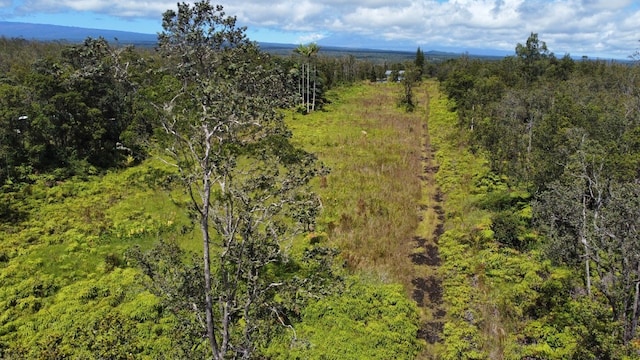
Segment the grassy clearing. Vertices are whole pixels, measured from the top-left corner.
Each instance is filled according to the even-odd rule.
[[[421,166],[421,134],[423,115],[420,111],[410,114],[405,113],[395,105],[400,89],[397,84],[362,84],[330,94],[331,104],[322,112],[318,112],[305,116],[293,115],[289,122],[294,132],[294,141],[317,155],[331,171],[327,177],[319,180],[318,189],[324,208],[317,231],[327,236],[332,243],[341,249],[343,257],[349,268],[371,273],[379,279],[409,283],[412,267],[406,264],[410,249],[409,243],[419,222],[418,211],[421,192],[417,169]]]
[[[317,180],[315,186],[324,206],[315,233],[316,237],[327,239],[329,244],[339,248],[346,267],[356,276],[349,277],[344,294],[330,299],[324,299],[304,310],[302,322],[297,327],[299,336],[308,340],[291,344],[287,351],[279,350],[271,353],[275,358],[414,359],[422,345],[416,337],[421,317],[410,297],[415,269],[410,259],[416,229],[419,223],[422,191],[419,177],[423,153],[422,149],[424,110],[408,114],[396,106],[401,89],[397,84],[361,84],[352,87],[339,89],[328,94],[331,102],[324,110],[307,115],[291,114],[288,122],[294,133],[294,142],[317,155],[331,171],[326,177]]]

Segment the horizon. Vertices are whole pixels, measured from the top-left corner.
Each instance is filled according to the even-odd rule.
[[[244,0],[232,5],[222,4],[226,13],[237,17],[239,26],[247,26],[246,34],[252,41],[282,44],[301,44],[315,42],[322,46],[399,51],[414,51],[418,48],[446,52],[506,56],[514,53],[517,43],[524,43],[531,33],[536,33],[557,57],[569,54],[573,57],[627,59],[639,49],[635,21],[640,15],[640,5],[630,0],[559,0],[555,1],[527,0],[404,0],[390,6],[381,0],[358,0],[347,5],[331,0],[315,4],[309,1],[279,0],[271,4],[264,4],[259,0]],[[162,12],[175,8],[175,4],[162,0],[147,1],[145,7],[118,0],[110,2],[99,0],[84,2],[65,0],[53,6],[46,0],[15,0],[0,2],[0,21],[153,34],[161,32]]]
[[[75,26],[33,23],[0,21],[0,36],[7,36],[10,38],[22,38],[28,41],[32,40],[39,41],[69,41],[71,42],[82,41],[88,37],[105,37],[106,41],[111,41],[115,39],[124,43],[131,41],[138,44],[156,40],[156,34],[143,33],[119,30],[90,28]],[[379,51],[393,53],[414,54],[417,48],[397,49],[386,49],[380,48],[324,44],[320,47],[329,50],[347,51],[352,50],[365,52],[370,51],[377,52]],[[431,53],[438,54],[461,55],[467,53],[473,56],[502,57],[510,55],[497,50],[487,49],[476,49],[476,52],[470,53],[466,50],[461,51],[437,49],[424,49],[420,49],[427,54]],[[300,43],[287,43],[268,41],[257,41],[248,36],[250,41],[255,41],[262,45],[277,47],[281,46],[295,48]],[[7,32],[5,27],[12,25],[18,28]],[[45,36],[42,31],[43,31],[47,31]],[[144,37],[154,37],[147,39]],[[34,33],[38,35],[29,35]]]

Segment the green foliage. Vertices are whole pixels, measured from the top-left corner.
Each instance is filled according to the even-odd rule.
[[[638,314],[637,299],[640,294],[634,283],[626,280],[637,273],[639,264],[638,233],[635,226],[637,210],[640,206],[638,200],[640,189],[636,184],[621,184],[610,181],[599,171],[596,159],[593,167],[583,165],[575,169],[580,175],[573,173],[571,169],[566,169],[566,176],[551,184],[549,191],[542,194],[536,207],[536,219],[541,229],[549,238],[547,249],[550,258],[560,263],[576,267],[585,280],[586,292],[596,291],[611,308],[613,319],[619,323],[623,330],[622,340],[626,343],[634,337]],[[581,161],[589,163],[593,158],[585,154]]]
[[[146,248],[162,233],[183,241],[193,226],[185,216],[180,216],[170,196],[149,187],[149,178],[159,181],[160,174],[170,174],[162,162],[148,162],[143,165],[85,180],[76,178],[55,184],[47,176],[33,177],[33,184],[22,186],[19,191],[3,193],[10,198],[20,200],[12,204],[22,215],[18,218],[0,223],[0,252],[3,256],[0,262],[0,309],[0,347],[4,358],[42,358],[69,357],[90,358],[102,356],[112,358],[127,357],[156,359],[172,353],[169,347],[173,320],[158,307],[159,301],[144,290],[137,281],[138,271],[129,267],[129,260],[122,254],[134,243]],[[180,200],[182,195],[173,192],[174,200]]]
[[[508,175],[510,179],[524,183],[534,192],[544,190],[547,184],[559,177],[569,155],[576,152],[575,141],[570,139],[575,131],[584,132],[589,138],[607,149],[607,170],[619,180],[627,181],[637,176],[637,155],[633,133],[637,127],[637,92],[630,90],[638,87],[638,68],[620,64],[591,61],[576,63],[567,55],[558,60],[538,38],[536,33],[531,35],[525,44],[518,44],[516,56],[493,62],[484,62],[462,58],[442,65],[439,78],[449,98],[453,101],[462,127],[468,129],[472,148],[485,151],[493,170]]]
[[[637,136],[638,116],[638,67],[595,61],[575,62],[567,55],[558,60],[533,32],[525,44],[517,44],[516,56],[492,63],[471,63],[465,59],[447,65],[441,76],[443,87],[455,103],[462,126],[476,153],[487,156],[493,170],[508,177],[510,185],[528,189],[535,204],[531,207],[513,204],[491,215],[491,235],[499,242],[521,251],[527,251],[542,246],[545,250],[543,254],[557,265],[570,267],[578,280],[571,285],[579,303],[592,301],[595,308],[610,308],[610,319],[603,315],[594,320],[594,334],[575,335],[579,326],[567,320],[564,324],[572,330],[558,335],[556,341],[565,345],[538,344],[542,357],[561,358],[570,356],[619,357],[608,350],[617,346],[623,354],[636,337],[637,320],[640,316],[638,301],[640,293],[629,279],[638,277],[637,216],[639,206],[637,202],[638,160]],[[578,336],[585,342],[580,346],[597,349],[598,355],[581,354],[568,339]],[[491,82],[501,91],[487,95],[484,87]],[[612,330],[609,335],[595,331],[606,322]],[[582,307],[560,309],[567,314]],[[536,228],[528,229],[532,218]],[[477,233],[484,231],[486,226],[480,226]],[[572,312],[575,318],[585,317]]]
[[[567,295],[573,285],[568,281],[571,277],[566,274],[559,276],[554,274],[553,278],[549,279],[540,290],[545,293],[544,299],[551,299],[552,303],[537,304],[539,318],[529,323],[519,336],[519,341],[525,345],[519,354],[523,356],[541,357],[548,359],[564,359],[568,358],[583,359],[623,359],[632,354],[627,347],[621,346],[619,337],[611,329],[611,312],[601,303],[584,297],[575,299]]]
[[[403,92],[398,103],[399,106],[403,108],[407,112],[413,112],[417,104],[415,98],[413,91],[414,88],[420,80],[421,76],[421,70],[416,65],[412,64],[407,64],[405,67],[405,71],[403,76],[401,82],[403,86]]]
[[[180,175],[162,161],[143,161],[150,142],[164,142],[166,137],[148,138],[158,127],[155,121],[163,109],[148,105],[168,103],[181,82],[157,70],[169,64],[171,59],[148,54],[144,60],[129,48],[113,48],[102,39],[88,39],[82,45],[41,47],[16,40],[15,53],[2,53],[3,57],[30,50],[43,51],[42,56],[17,56],[15,65],[7,69],[0,85],[3,105],[0,160],[3,181],[7,180],[0,195],[0,336],[0,358],[188,358],[204,356],[208,346],[200,341],[202,332],[195,312],[178,311],[140,285],[130,246],[139,245],[141,255],[160,237],[186,251],[202,249],[194,241],[194,229],[188,195],[174,188]],[[308,303],[341,289],[341,278],[332,273],[335,251],[324,248],[326,233],[318,232],[308,238],[312,245],[288,238],[283,248],[293,245],[293,253],[263,267],[265,281],[283,280],[283,293],[270,292],[257,315],[265,317],[256,345],[263,349],[268,338],[288,332],[286,317],[296,324],[305,324],[302,313]],[[283,189],[293,183],[267,179],[298,163],[307,164],[314,159],[288,144],[289,130],[274,125],[272,135],[243,149],[228,148],[224,151],[238,151],[238,165],[244,179],[251,178],[245,190],[252,196],[269,189]],[[238,56],[260,71],[256,75],[273,94],[281,95],[287,79],[278,63],[248,44]],[[415,313],[409,302],[403,299],[396,316],[384,322],[399,327],[387,332],[384,324],[376,328],[377,339],[389,345],[392,339],[409,346],[402,351],[417,352],[415,333],[417,318],[402,319],[402,312]],[[319,208],[312,197],[296,196],[287,199],[284,213],[309,228]],[[366,216],[405,218],[396,207],[388,209],[383,199],[367,199]],[[374,166],[384,169],[408,155],[380,149],[374,153]],[[351,82],[364,71],[382,73],[384,69],[355,61],[342,75]],[[375,292],[380,304],[396,303],[403,293],[397,286],[389,289]],[[380,146],[392,127],[407,128],[400,120],[369,136]],[[264,116],[257,98],[255,103],[246,102],[242,108],[247,114]],[[239,88],[250,89],[257,84],[254,78],[234,83]],[[225,105],[230,91],[223,90],[215,103]],[[278,234],[290,222],[278,221],[273,228]],[[220,76],[234,76],[236,69],[226,68]],[[277,104],[288,104],[288,96],[275,98]],[[343,93],[358,97],[358,90],[342,89]],[[280,166],[271,166],[268,157],[279,158]],[[297,168],[291,172],[302,179],[306,173]],[[262,137],[261,132],[246,132],[242,136]],[[377,249],[378,258],[393,251]],[[259,164],[248,161],[251,155],[260,157]],[[124,166],[132,167],[104,172],[106,168]],[[362,128],[357,124],[353,133],[360,137]],[[193,104],[179,103],[180,109],[187,109]],[[166,273],[181,268],[165,266]],[[28,118],[25,124],[18,121],[24,115]],[[318,73],[328,83],[329,75]],[[299,207],[294,204],[304,203],[312,207]],[[199,282],[190,280],[192,290]],[[275,111],[268,116],[280,117]],[[406,319],[409,331],[403,328]],[[326,65],[334,60],[322,60]]]
[[[225,231],[213,226],[213,254],[233,254],[210,269],[220,282],[225,270],[242,278],[228,293],[215,286],[216,300],[262,289],[250,311],[236,307],[230,312],[231,340],[245,355],[254,350],[266,357],[311,359],[414,358],[423,346],[417,338],[419,315],[401,287],[353,276],[344,287],[333,262],[336,252],[325,245],[338,245],[348,269],[364,270],[378,278],[407,280],[406,253],[401,246],[415,231],[420,185],[414,170],[420,167],[420,128],[424,114],[415,104],[422,88],[411,80],[411,65],[393,65],[394,70],[405,69],[404,98],[415,114],[404,114],[394,107],[399,84],[356,85],[324,94],[320,90],[359,79],[379,80],[387,68],[350,58],[332,59],[308,56],[313,64],[297,71],[293,60],[270,58],[246,41],[234,18],[214,17],[232,30],[223,37],[197,21],[184,24],[195,38],[213,46],[191,50],[188,37],[163,37],[169,56],[162,57],[112,47],[103,39],[90,39],[79,45],[41,44],[1,39],[0,77],[0,357],[9,359],[92,358],[201,358],[209,352],[198,310],[207,307],[201,257],[189,255],[199,250],[193,217],[208,203],[276,215],[277,219],[252,228],[256,218],[240,216],[240,247],[225,247]],[[560,359],[637,359],[638,278],[638,153],[638,67],[554,57],[534,33],[516,48],[516,56],[489,63],[463,58],[442,64],[438,72],[449,101],[439,95],[433,82],[428,82],[430,99],[429,130],[438,165],[437,182],[444,198],[444,232],[439,240],[446,320],[440,359],[531,358]],[[199,178],[186,176],[162,161],[143,161],[152,142],[173,146],[176,133],[198,142],[191,130],[224,118],[229,110],[239,119],[275,120],[258,129],[244,123],[228,140],[242,141],[218,147],[211,164],[233,170],[230,177],[212,188],[212,198],[193,201]],[[289,96],[304,76],[306,100],[328,99],[326,110],[299,118],[292,114],[293,142],[314,152],[334,170],[316,173],[313,157],[293,146],[277,106],[291,104]],[[182,13],[166,14],[165,25],[174,30],[173,16],[205,20],[208,3],[199,3],[197,11],[182,3]],[[282,195],[315,175],[323,212],[309,193]],[[176,127],[159,128],[156,121],[174,109]],[[201,164],[202,153],[178,161],[183,170]],[[238,260],[245,250],[255,255],[244,273]],[[421,52],[418,48],[415,73],[422,73]],[[186,180],[187,192],[176,190],[178,180]],[[203,104],[218,112],[192,112]],[[298,230],[314,231],[304,238],[293,236]],[[105,172],[109,168],[140,164],[130,168]],[[269,205],[256,211],[261,199]],[[159,71],[176,66],[174,73]],[[294,223],[302,226],[288,233]]]
[[[137,88],[132,71],[142,71],[138,67],[138,55],[130,48],[116,48],[109,45],[106,40],[87,38],[83,44],[45,47],[36,43],[25,43],[18,40],[5,48],[17,54],[40,50],[46,51],[38,57],[26,55],[24,59],[12,59],[18,66],[3,70],[2,76],[9,81],[0,83],[0,126],[0,139],[0,183],[7,181],[29,182],[29,176],[35,173],[50,172],[60,180],[75,175],[93,174],[99,169],[107,169],[120,165],[126,155],[123,150],[133,148],[144,140],[149,130],[138,127],[135,131],[139,139],[125,143],[121,135],[126,131],[133,132],[133,106]],[[137,158],[142,159],[145,154],[139,153]],[[131,135],[125,140],[134,140]],[[143,150],[139,145],[136,150]]]
[[[417,71],[418,76],[417,74],[418,81],[420,81],[425,71],[426,62],[424,52],[418,47],[415,58],[414,63],[415,66]]]
[[[406,296],[402,287],[395,285],[383,285],[355,278],[349,281],[344,292],[311,303],[302,310],[300,324],[294,323],[295,332],[289,331],[282,335],[280,339],[265,350],[265,356],[276,359],[414,359],[422,345],[416,336],[418,316],[417,308]]]
[[[504,179],[498,179],[494,176],[490,175],[484,177],[479,181],[478,186],[479,197],[478,204],[482,207],[492,212],[490,229],[493,232],[492,237],[499,243],[513,248],[522,251],[529,249],[531,242],[535,240],[535,235],[530,232],[531,220],[532,215],[530,201],[530,194],[512,189],[510,189]]]
[[[157,336],[170,328],[166,318],[162,317],[155,298],[147,298],[144,293],[137,294],[136,271],[131,269],[116,269],[107,276],[74,282],[52,293],[42,292],[47,287],[35,287],[32,297],[17,301],[15,306],[22,310],[21,317],[11,323],[17,331],[6,334],[5,339],[11,340],[5,354],[9,358],[30,358],[37,359],[56,358],[72,356],[77,358],[105,356],[111,358],[153,358],[169,350],[167,340]],[[27,304],[30,310],[25,314]]]
[[[292,72],[298,80],[298,99],[296,102],[297,108],[304,110],[304,114],[315,110],[317,104],[321,103],[321,99],[323,95],[322,81],[319,81],[319,75],[317,69],[317,57],[320,47],[315,43],[311,43],[306,45],[299,45],[294,51],[294,53],[301,56],[302,60],[300,64],[300,68],[294,68]]]
[[[445,198],[446,230],[439,240],[440,255],[443,260],[444,298],[448,315],[444,330],[444,344],[441,354],[445,359],[483,359],[498,355],[507,358],[522,358],[533,357],[553,359],[623,358],[632,354],[621,338],[621,331],[611,319],[615,312],[613,307],[604,305],[600,296],[593,299],[586,298],[579,273],[570,268],[555,267],[539,248],[541,238],[530,226],[536,210],[529,203],[532,196],[525,191],[516,189],[506,177],[492,174],[481,155],[468,153],[464,146],[465,137],[456,126],[455,114],[448,112],[445,99],[431,96],[430,126],[437,129],[431,136],[432,144],[440,150],[435,154],[440,167],[436,177]]]
[[[154,286],[154,293],[170,302],[170,310],[181,318],[188,318],[186,329],[193,347],[199,347],[206,338],[209,352],[216,359],[235,357],[247,359],[255,355],[257,344],[269,341],[271,327],[277,325],[279,313],[277,299],[285,281],[269,270],[281,264],[287,267],[289,243],[298,235],[313,228],[319,208],[319,201],[308,184],[321,170],[314,155],[294,146],[289,140],[291,136],[279,108],[290,104],[286,78],[282,69],[245,37],[245,29],[236,26],[236,18],[225,14],[221,6],[212,6],[208,0],[192,4],[178,4],[178,11],[169,10],[163,14],[163,32],[159,36],[159,50],[168,62],[162,73],[172,86],[156,99],[164,135],[158,142],[176,168],[183,186],[191,201],[183,206],[200,228],[203,252],[201,266],[192,260],[183,265],[179,248],[163,248],[149,256],[154,260],[138,256],[147,276],[161,286]],[[317,48],[312,46],[309,55]]]
[[[547,63],[543,61],[554,55],[549,52],[545,42],[538,39],[538,33],[531,33],[527,40],[525,45],[518,43],[515,50],[516,56],[523,62],[523,72],[527,80],[530,81],[536,80],[539,76],[543,74],[547,65]]]

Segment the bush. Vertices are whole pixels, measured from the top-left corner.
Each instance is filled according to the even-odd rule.
[[[264,352],[267,357],[275,359],[414,359],[422,346],[417,337],[419,317],[416,305],[407,298],[402,287],[398,285],[388,285],[365,282],[361,279],[355,279],[342,294],[321,299],[302,310],[302,322],[293,326],[297,331],[296,337],[291,341],[291,332],[283,336]]]
[[[116,254],[112,253],[108,253],[105,257],[105,269],[108,273],[117,267],[119,267],[123,264],[123,260]]]
[[[521,223],[519,218],[510,211],[503,211],[495,214],[492,218],[491,230],[494,232],[495,239],[500,243],[522,251],[525,244],[521,241],[520,232]]]

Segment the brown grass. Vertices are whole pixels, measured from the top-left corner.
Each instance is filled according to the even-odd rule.
[[[397,84],[364,84],[348,89],[343,89],[333,94],[332,103],[325,111],[305,116],[295,115],[290,123],[294,131],[294,139],[313,152],[331,169],[331,173],[319,183],[318,189],[324,208],[318,227],[319,231],[325,232],[331,242],[340,248],[343,258],[350,269],[374,274],[384,280],[410,284],[413,271],[409,256],[412,248],[411,240],[418,226],[422,191],[419,177],[423,153],[422,146],[424,111],[406,113],[395,105],[401,89]]]
[[[443,303],[442,279],[438,269],[441,262],[437,246],[439,236],[444,230],[444,211],[442,207],[442,194],[436,185],[435,176],[438,169],[431,146],[428,123],[429,107],[428,83],[415,91],[418,105],[414,113],[406,113],[395,105],[402,88],[395,84],[365,84],[347,89],[341,89],[333,95],[332,104],[324,111],[305,116],[293,115],[290,124],[294,131],[294,140],[317,155],[333,171],[319,180],[317,190],[321,197],[324,207],[317,230],[326,235],[330,242],[341,250],[341,255],[350,270],[371,275],[385,282],[397,282],[404,285],[408,297],[415,300],[421,312],[421,328],[417,335],[427,343],[419,359],[430,359],[437,355],[446,314]]]

